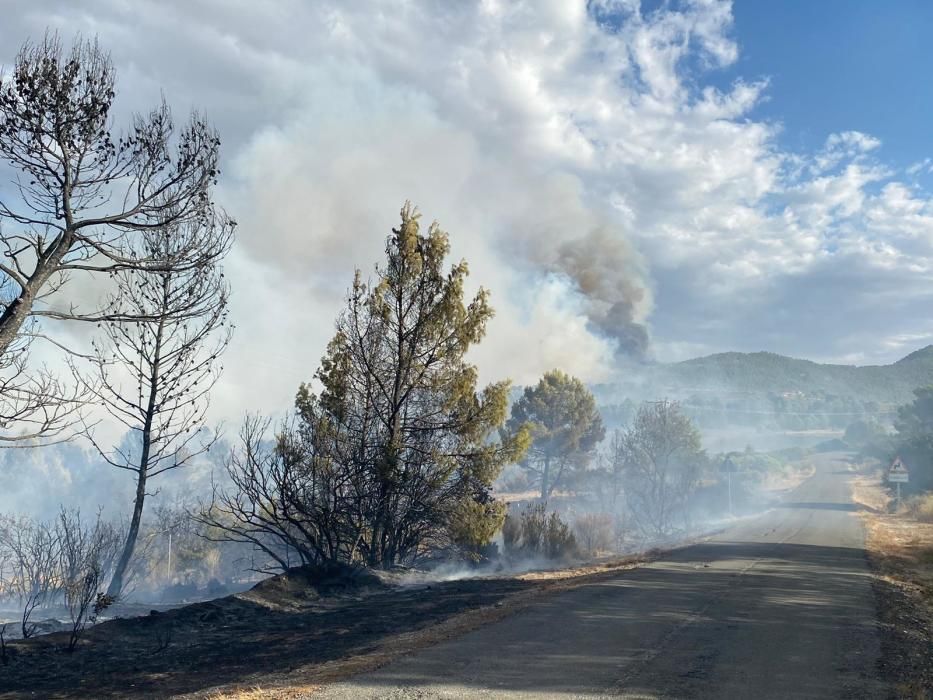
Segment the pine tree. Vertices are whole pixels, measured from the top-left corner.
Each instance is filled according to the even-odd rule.
[[[487,322],[493,315],[487,291],[481,289],[468,304],[464,302],[464,285],[469,272],[465,261],[444,270],[450,248],[448,237],[435,222],[422,235],[419,213],[407,202],[401,211],[401,223],[386,240],[387,264],[377,267],[374,282],[366,283],[359,272],[317,376],[324,388],[317,403],[333,425],[343,460],[356,463],[355,492],[361,495],[360,511],[365,525],[358,551],[372,567],[413,560],[428,547],[450,545],[458,534],[473,546],[496,530],[503,512],[494,505],[490,490],[503,465],[519,458],[526,444],[526,434],[521,430],[500,441],[495,438],[507,415],[509,381],[497,382],[477,392],[477,369],[464,360],[467,350],[484,336]]]
[[[526,388],[522,396],[513,406],[506,433],[513,436],[523,429],[530,429],[531,446],[521,464],[539,486],[541,499],[546,501],[557,488],[566,484],[569,477],[584,470],[594,455],[595,448],[605,435],[604,426],[592,394],[580,380],[556,369],[545,374],[536,386]]]

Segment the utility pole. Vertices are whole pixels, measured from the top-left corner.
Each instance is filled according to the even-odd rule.
[[[737,466],[731,457],[739,453],[731,452],[726,455],[721,465],[720,470],[726,473],[727,479],[728,501],[728,510],[730,517],[733,517],[733,505],[732,482],[732,477],[733,473],[738,471]]]
[[[728,494],[728,505],[730,517],[733,515],[732,486],[731,485],[732,473],[731,471],[727,472]]]

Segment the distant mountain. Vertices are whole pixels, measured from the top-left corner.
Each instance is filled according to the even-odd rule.
[[[727,352],[656,367],[653,372],[653,381],[658,387],[689,393],[691,389],[763,394],[818,393],[884,403],[902,404],[913,399],[912,393],[915,388],[933,383],[933,344],[912,353],[890,365],[864,366],[822,364],[766,352],[748,353]]]
[[[716,354],[676,363],[650,365],[635,369],[619,382],[593,387],[599,403],[604,406],[662,398],[681,400],[696,416],[723,421],[737,419],[744,414],[743,422],[755,422],[754,416],[772,412],[806,418],[798,422],[800,427],[839,426],[861,414],[889,420],[896,406],[910,402],[915,388],[933,384],[933,346],[927,346],[890,365],[864,366],[822,364],[766,352],[747,353],[731,352]],[[790,421],[782,420],[782,425],[788,426]]]

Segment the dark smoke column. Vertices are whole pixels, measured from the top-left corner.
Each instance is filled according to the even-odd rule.
[[[584,309],[590,328],[597,334],[610,340],[615,344],[617,355],[642,362],[649,358],[650,339],[647,327],[642,320],[650,308],[650,292],[646,286],[639,258],[620,234],[604,226],[593,230],[581,239],[559,246],[554,266],[555,271],[568,280],[584,300]]]

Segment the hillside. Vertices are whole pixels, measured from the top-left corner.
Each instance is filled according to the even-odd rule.
[[[634,402],[667,398],[680,400],[691,415],[705,426],[748,425],[768,425],[788,429],[843,427],[860,416],[890,422],[897,406],[912,401],[914,388],[933,383],[933,345],[912,353],[891,365],[865,366],[822,364],[766,352],[747,353],[727,352],[675,363],[650,365],[633,370],[620,382],[595,386],[594,391],[609,423],[626,423],[634,408]]]
[[[657,388],[670,390],[680,394],[709,390],[756,394],[785,394],[799,392],[809,395],[820,393],[869,401],[900,404],[911,400],[913,388],[933,383],[933,346],[927,346],[890,365],[874,366],[833,365],[792,358],[766,352],[750,353],[728,352],[656,367],[649,382]]]

